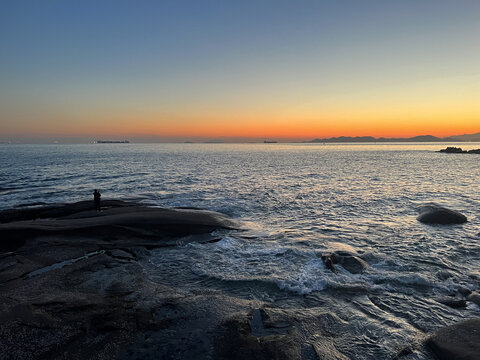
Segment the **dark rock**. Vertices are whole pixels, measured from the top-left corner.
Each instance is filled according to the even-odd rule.
[[[112,256],[112,257],[120,259],[133,260],[135,259],[135,257],[132,253],[119,249],[113,249],[109,251],[108,250],[108,255]]]
[[[408,346],[404,348],[397,353],[396,356],[394,356],[393,360],[397,360],[412,354],[415,351],[409,346]]]
[[[0,223],[16,221],[41,219],[65,217],[85,211],[93,210],[92,201],[80,201],[80,202],[65,204],[46,204],[45,206],[35,207],[17,207],[17,208],[0,211]],[[137,205],[135,203],[118,200],[102,200],[102,206],[108,209],[117,208],[123,208]]]
[[[448,209],[439,205],[433,203],[424,205],[419,208],[419,215],[417,218],[417,220],[423,223],[430,224],[459,224],[467,222],[467,218],[462,214],[456,211]]]
[[[475,292],[471,294],[467,297],[467,300],[476,304],[479,306],[480,306],[480,293],[476,292]]]
[[[461,285],[458,289],[458,291],[461,295],[465,297],[469,296],[472,292],[469,288],[462,286]]]
[[[135,245],[153,247],[171,245],[158,240],[170,239],[189,235],[210,233],[217,229],[231,229],[238,228],[237,224],[225,215],[216,212],[203,210],[155,208],[127,203],[124,207],[117,203],[101,212],[90,210],[85,210],[85,204],[81,202],[68,205],[51,206],[44,209],[36,209],[33,213],[26,210],[15,210],[17,218],[8,211],[0,213],[0,248],[0,252],[14,251],[24,245],[27,240],[43,236],[61,236],[65,241],[83,236],[88,238],[95,237],[101,237],[103,241],[114,242],[116,246],[130,247]],[[43,221],[33,220],[34,217],[43,218],[48,217]]]
[[[322,255],[321,258],[325,265],[327,269],[331,270],[332,272],[337,273],[337,271],[334,265],[336,260],[336,258],[331,254],[327,254],[329,255]]]
[[[218,229],[228,229],[235,223],[223,214],[200,210],[149,208],[143,205],[103,201],[104,212],[91,211],[91,201],[64,205],[54,205],[33,209],[23,208],[0,212],[0,359],[118,359],[125,354],[124,358],[195,359],[208,357],[213,347],[213,339],[208,335],[219,323],[215,304],[224,303],[211,294],[205,295],[202,303],[197,295],[192,299],[176,294],[176,289],[152,281],[145,275],[144,262],[150,253],[144,246],[158,247],[167,242],[175,242],[179,236],[192,236]],[[165,300],[179,297],[187,304],[181,311],[171,311]],[[156,335],[155,341],[149,343],[147,338]],[[138,351],[132,356],[127,353],[133,349]],[[268,329],[268,321],[263,321],[262,326]],[[169,316],[156,317],[164,312]],[[237,305],[230,301],[231,308]]]
[[[442,149],[437,152],[446,153],[463,153],[476,154],[480,154],[480,149],[474,149],[467,151],[457,147],[447,147],[446,149]]]
[[[252,334],[252,330],[249,321],[245,319],[230,319],[222,323],[217,330],[214,340],[214,344],[213,359],[220,359],[238,360],[251,359],[264,360],[276,359],[280,360],[299,359],[301,354],[300,344],[293,341],[293,338],[283,335],[269,335],[261,337],[257,337]]]
[[[454,359],[471,360],[476,360],[480,359],[480,318],[477,318],[461,322],[441,329],[427,340],[427,344],[433,351],[440,360],[450,360]]]
[[[271,314],[267,313],[264,309],[255,309],[252,314],[252,318],[250,322],[251,331],[252,335],[258,337],[262,337],[270,335],[283,335],[287,334],[291,326],[290,320],[284,316],[277,314]]]
[[[466,301],[463,299],[457,297],[445,296],[446,297],[437,298],[436,301],[437,301],[442,304],[443,304],[452,308],[464,308],[466,305]]]
[[[442,149],[439,151],[437,152],[448,153],[466,153],[468,152],[460,148],[454,147],[447,147],[446,149]]]
[[[332,254],[324,254],[321,256],[322,260],[327,268],[336,274],[337,270],[335,264],[341,265],[344,269],[353,274],[359,274],[363,272],[368,268],[368,264],[362,259],[357,256],[352,254],[345,251],[339,251]]]
[[[368,268],[368,264],[362,259],[356,256],[343,256],[341,257],[340,258],[339,263],[348,271],[353,274],[359,274],[363,272]]]

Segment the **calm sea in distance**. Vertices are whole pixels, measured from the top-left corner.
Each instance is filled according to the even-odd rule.
[[[242,222],[243,231],[218,232],[221,241],[206,244],[192,243],[151,251],[151,258],[142,265],[152,280],[198,291],[208,290],[223,291],[233,296],[290,306],[305,314],[326,309],[349,321],[345,340],[353,358],[387,358],[419,337],[461,320],[480,316],[480,307],[468,302],[464,308],[452,308],[436,300],[449,296],[459,296],[466,291],[480,289],[480,154],[445,154],[434,152],[448,146],[460,146],[466,150],[480,148],[480,144],[466,143],[457,144],[425,143],[391,144],[279,144],[168,144],[0,145],[0,209],[27,205],[92,199],[93,188],[99,188],[103,198],[119,198],[164,207],[187,206],[222,212]],[[424,225],[416,220],[418,206],[431,201],[464,213],[469,221],[463,225],[437,226]],[[364,274],[351,274],[340,267],[336,275],[324,266],[319,255],[337,250],[355,252],[370,265]]]

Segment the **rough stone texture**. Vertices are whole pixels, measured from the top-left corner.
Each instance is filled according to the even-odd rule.
[[[213,357],[216,359],[230,359],[234,360],[253,359],[282,359],[287,360],[300,358],[300,344],[294,342],[292,338],[282,335],[266,335],[259,337],[253,335],[249,322],[242,319],[235,318],[226,321],[219,326],[214,343],[214,353]]]
[[[433,203],[424,205],[419,208],[419,215],[417,218],[417,220],[423,223],[430,224],[459,224],[467,222],[467,218],[462,214],[458,212],[441,206]]]
[[[175,320],[157,314],[170,313],[172,298],[177,297],[175,289],[166,289],[146,278],[141,262],[150,253],[144,247],[175,246],[180,236],[189,235],[186,241],[211,242],[208,232],[214,229],[231,229],[236,226],[235,222],[222,214],[194,209],[170,209],[150,208],[120,201],[102,202],[104,211],[91,211],[91,202],[58,205],[32,209],[24,208],[0,212],[0,241],[0,359],[114,359],[122,357],[128,347],[134,344],[136,349],[142,348],[147,334],[160,332],[172,326]],[[159,348],[150,348],[142,353],[153,359]],[[188,311],[193,320],[197,305],[188,305]],[[207,319],[213,318],[212,314],[206,314]],[[164,358],[171,357],[167,352]]]
[[[480,318],[478,319],[473,319],[458,323],[441,329],[427,340],[427,344],[433,351],[440,360],[476,360],[480,359]]]

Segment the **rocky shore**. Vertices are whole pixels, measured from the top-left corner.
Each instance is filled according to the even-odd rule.
[[[222,214],[198,209],[175,208],[169,209],[148,207],[133,203],[112,200],[103,202],[102,212],[93,211],[91,202],[84,202],[7,210],[0,213],[0,359],[312,359],[348,359],[356,356],[348,348],[349,318],[341,318],[329,309],[325,294],[315,294],[315,303],[308,297],[301,298],[294,307],[289,299],[277,304],[266,303],[254,298],[237,297],[215,289],[191,290],[184,286],[175,287],[152,281],[144,267],[151,249],[162,247],[178,247],[190,242],[205,244],[218,241],[215,231],[238,231],[240,224]],[[449,358],[478,359],[480,326],[477,320],[443,329],[437,334],[426,334],[425,341],[418,345],[432,354],[448,354]],[[336,253],[325,257],[324,262],[331,262],[331,271],[340,264],[354,273],[361,273],[368,265],[352,254]],[[407,347],[396,357],[408,359],[414,349]],[[445,338],[456,340],[448,343]]]

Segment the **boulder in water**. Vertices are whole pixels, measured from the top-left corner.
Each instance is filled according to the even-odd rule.
[[[440,360],[460,359],[467,360],[478,360],[480,357],[480,318],[477,318],[461,322],[441,329],[427,340],[427,344],[433,351]]]
[[[359,274],[363,272],[368,268],[368,264],[364,260],[357,256],[347,252],[343,251],[338,251],[331,254],[322,254],[321,258],[327,268],[336,274],[337,270],[335,264],[341,265],[344,269],[353,274]]]
[[[433,203],[432,203],[421,206],[419,209],[419,215],[417,218],[417,220],[423,223],[430,224],[459,224],[467,222],[467,219],[462,213],[441,206]]]

